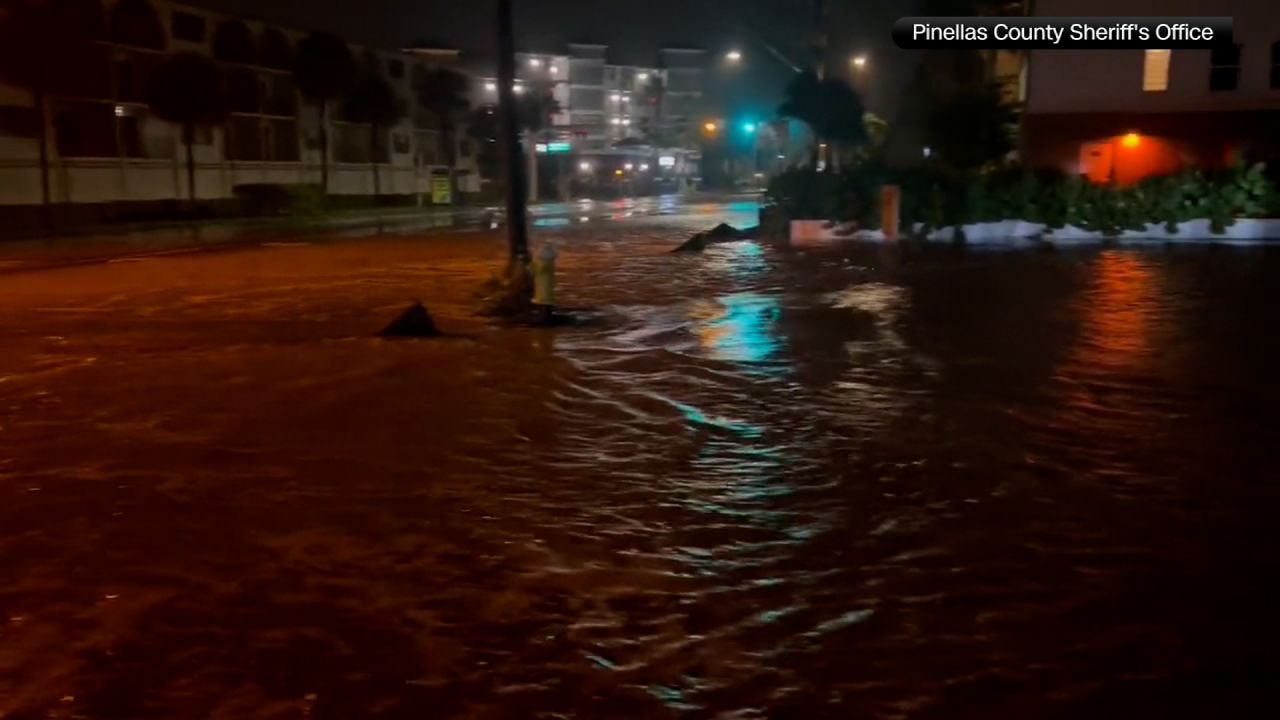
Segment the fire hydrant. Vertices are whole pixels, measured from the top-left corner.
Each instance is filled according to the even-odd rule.
[[[557,256],[557,252],[551,243],[546,243],[542,247],[537,257],[531,263],[534,291],[532,302],[538,319],[544,322],[549,320],[555,303],[555,264]]]

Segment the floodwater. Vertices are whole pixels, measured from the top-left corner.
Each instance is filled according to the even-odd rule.
[[[1280,253],[1265,248],[1080,248],[1060,251],[864,245],[796,252],[761,243],[729,243],[697,256],[666,253],[693,230],[745,219],[752,207],[725,205],[653,218],[543,224],[537,236],[561,248],[561,300],[602,311],[598,324],[558,330],[496,328],[475,316],[473,290],[502,262],[501,240],[483,233],[385,237],[157,257],[0,276],[0,718],[1235,718],[1274,717],[1280,633],[1278,460]],[[452,337],[428,341],[380,341],[371,335],[413,299],[423,299]]]

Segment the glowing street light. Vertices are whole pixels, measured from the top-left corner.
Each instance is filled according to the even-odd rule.
[[[530,58],[528,62],[529,66],[533,68],[537,68],[541,67],[542,63],[541,59],[535,58]]]
[[[634,170],[634,164],[632,163],[627,163],[623,166],[625,170],[630,171]]]
[[[549,68],[549,70],[550,74],[554,75],[558,74],[559,70],[557,66],[553,65],[552,64]]]
[[[735,49],[727,52],[725,57],[729,62],[734,63],[741,61],[742,57],[742,53]]]
[[[584,162],[579,163],[579,170],[584,173],[590,172],[592,170],[592,166],[590,162]]]
[[[718,130],[718,126],[716,122],[712,121],[707,121],[703,127],[706,132],[714,134]]]
[[[491,92],[496,92],[497,88],[497,83],[490,81],[485,83],[485,87],[486,91]]]
[[[865,67],[867,63],[867,56],[864,54],[855,55],[851,60],[852,65],[857,69],[861,69]]]
[[[645,72],[642,72],[638,74],[637,78],[639,82],[647,82],[649,79],[649,73]]]
[[[743,131],[748,134],[752,134],[756,132],[757,128],[756,124],[753,122],[745,122],[742,126]]]
[[[515,84],[513,87],[513,93],[520,94],[524,92],[524,86],[520,84]]]

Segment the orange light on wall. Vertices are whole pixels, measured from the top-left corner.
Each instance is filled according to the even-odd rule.
[[[1140,134],[1131,132],[1124,135],[1121,140],[1122,146],[1126,148],[1131,149],[1138,147],[1141,142]]]

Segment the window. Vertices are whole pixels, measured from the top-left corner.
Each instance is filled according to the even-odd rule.
[[[166,36],[161,19],[148,0],[121,0],[112,9],[110,18],[111,40],[121,45],[158,50],[165,50]]]
[[[403,61],[396,59],[394,59],[388,62],[388,73],[391,78],[396,79],[402,79],[405,75],[405,67]]]
[[[0,105],[0,136],[7,137],[34,138],[38,137],[39,121],[38,116],[33,108]]]
[[[233,68],[226,74],[228,106],[231,112],[246,113],[259,113],[259,85],[256,72],[247,68]]]
[[[268,159],[273,161],[292,162],[299,160],[299,146],[297,124],[295,120],[287,120],[273,119],[267,121],[268,136],[267,140],[268,154]]]
[[[1162,92],[1167,90],[1168,84],[1171,55],[1171,50],[1165,49],[1149,49],[1145,51],[1142,84],[1143,90],[1147,92]]]
[[[1242,45],[1237,44],[1228,46],[1224,45],[1214,47],[1211,52],[1210,90],[1214,92],[1227,91],[1233,91],[1238,88]]]
[[[264,114],[292,117],[297,114],[297,104],[292,77],[288,75],[275,73],[263,73],[263,110]]]
[[[220,24],[214,34],[212,51],[215,58],[228,62],[247,64],[255,63],[256,49],[252,35],[247,25],[238,20],[227,20]]]
[[[260,61],[262,66],[282,70],[290,70],[292,66],[292,50],[288,40],[280,30],[269,28],[263,31],[260,40]]]
[[[137,76],[136,68],[129,59],[118,59],[113,62],[116,87],[116,99],[131,102],[142,102],[144,98]]]
[[[233,116],[228,122],[224,148],[225,155],[228,160],[259,161],[263,159],[262,138],[262,130],[259,118],[255,117]]]
[[[100,103],[85,103],[75,102],[63,104],[55,109],[54,122],[56,143],[59,155],[63,157],[116,157],[116,119],[113,105]]]
[[[1280,89],[1280,42],[1274,42],[1271,47],[1271,58],[1270,87],[1273,89]]]
[[[174,10],[172,17],[172,34],[177,39],[200,44],[205,39],[206,25],[204,18],[190,13]]]

